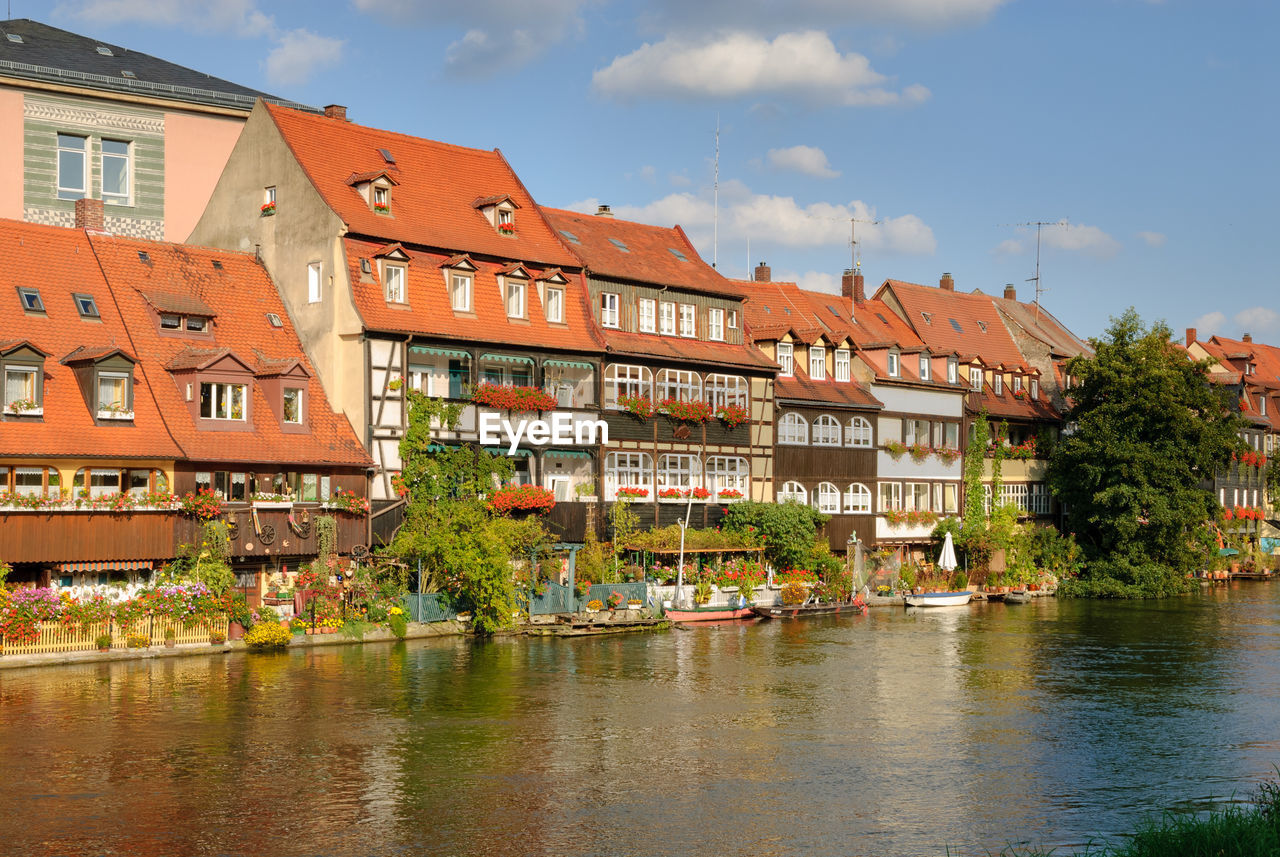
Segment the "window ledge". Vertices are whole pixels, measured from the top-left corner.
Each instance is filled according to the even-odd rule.
[[[97,413],[97,418],[102,420],[131,421],[134,419],[134,411],[123,412],[119,412],[99,410]]]
[[[292,501],[270,501],[254,500],[251,504],[253,508],[262,509],[291,509],[294,504]]]
[[[4,413],[6,415],[22,417],[34,417],[43,416],[43,407],[39,407],[22,410],[18,410],[11,408],[5,408]]]

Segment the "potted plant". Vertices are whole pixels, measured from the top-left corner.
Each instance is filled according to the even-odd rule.
[[[126,647],[132,649],[137,649],[148,648],[150,645],[150,639],[149,635],[139,634],[129,634],[126,638]]]
[[[166,648],[174,648],[176,644],[176,631],[172,628],[166,628],[164,634],[164,644]]]
[[[226,641],[226,633],[219,630],[214,630],[210,632],[210,645],[223,645]]]
[[[612,591],[607,599],[607,603],[610,610],[614,611],[620,607],[623,602],[623,597],[618,591]]]
[[[600,612],[603,607],[603,603],[598,599],[593,599],[588,601],[585,608],[587,614],[596,614]]]
[[[110,634],[102,634],[95,638],[96,648],[101,652],[109,651],[111,649],[112,639]]]
[[[705,605],[712,599],[712,585],[709,579],[703,577],[695,585],[693,597],[695,603],[699,605]]]
[[[644,602],[638,599],[633,598],[628,600],[627,604],[627,608],[631,610],[639,610],[644,608]]]
[[[271,216],[276,213],[276,201],[270,201],[260,206],[260,215],[264,217]]]

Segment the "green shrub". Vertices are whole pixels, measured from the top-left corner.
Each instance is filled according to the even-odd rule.
[[[402,639],[406,638],[408,627],[408,621],[406,616],[401,612],[392,612],[388,618],[388,624],[391,631],[397,638]]]
[[[126,638],[126,646],[131,649],[148,648],[150,645],[150,639],[149,635],[137,634],[129,634]]]
[[[278,624],[268,624],[264,623],[253,626],[245,635],[244,640],[249,649],[262,650],[286,647],[290,641],[291,635],[288,629]]]
[[[112,644],[112,639],[110,634],[103,634],[96,637],[95,642],[97,649],[110,649]]]

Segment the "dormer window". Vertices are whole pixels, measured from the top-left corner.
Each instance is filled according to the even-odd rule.
[[[187,316],[185,326],[187,331],[202,333],[206,332],[208,327],[208,319],[200,316]]]
[[[205,419],[243,421],[247,420],[247,408],[246,404],[247,384],[200,382],[200,416]]]
[[[1039,396],[1039,381],[1035,378],[1030,379],[1030,398],[1033,400],[1038,400]]]
[[[386,186],[374,185],[372,191],[372,208],[375,213],[384,214],[390,214],[390,188]]]
[[[515,235],[514,211],[520,207],[508,193],[475,199],[473,205],[500,234],[507,235]]]
[[[1003,374],[997,371],[998,372],[993,373],[993,389],[996,396],[1003,395]]]
[[[500,233],[506,235],[514,235],[515,231],[514,216],[514,211],[508,208],[499,207],[496,214],[497,220],[497,228]]]
[[[1021,375],[1014,375],[1012,379],[1013,391],[1015,395],[1021,393],[1023,389],[1023,380]]]
[[[784,376],[793,376],[793,347],[791,343],[779,342],[777,346],[777,361],[780,368],[780,374]]]
[[[1265,396],[1261,396],[1258,398],[1259,410],[1259,414],[1262,416],[1266,416],[1267,410],[1267,401]]]
[[[971,389],[976,392],[982,392],[984,382],[983,375],[983,370],[978,366],[971,366],[969,371]]]
[[[811,346],[809,349],[809,375],[814,380],[825,380],[825,348],[821,346]]]
[[[40,397],[39,370],[34,366],[18,366],[6,365],[4,371],[4,412],[10,414],[39,416],[42,412],[42,402]]]
[[[888,351],[887,366],[887,372],[889,376],[895,378],[900,377],[900,360],[899,353],[895,350]]]
[[[99,370],[97,374],[96,388],[97,392],[96,410],[98,419],[133,419],[132,376],[130,372]]]
[[[383,271],[385,300],[389,303],[406,303],[406,268],[400,265],[385,264]]]
[[[551,323],[564,323],[564,289],[548,287],[545,291],[545,297],[544,301],[546,320]]]
[[[851,375],[851,353],[849,349],[840,348],[835,350],[834,355],[834,371],[835,381],[840,382],[849,382]]]
[[[526,311],[527,283],[521,280],[508,277],[505,281],[505,301],[508,318],[526,318]]]
[[[958,383],[958,359],[955,357],[949,357],[947,360],[947,383],[954,385]]]
[[[297,425],[303,423],[303,389],[286,387],[282,393],[282,422]]]
[[[931,362],[929,353],[921,353],[919,356],[919,376],[922,381],[927,381],[931,380]]]
[[[180,330],[182,326],[182,316],[175,314],[160,314],[160,327],[164,330]]]
[[[455,271],[449,273],[451,303],[452,309],[456,311],[469,312],[472,307],[473,274],[469,272]]]

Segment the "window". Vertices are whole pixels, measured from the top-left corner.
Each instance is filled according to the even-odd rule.
[[[1027,511],[1034,515],[1048,515],[1050,511],[1050,498],[1048,486],[1043,483],[1031,483],[1029,489]]]
[[[1039,397],[1039,381],[1035,378],[1030,379],[1030,398],[1037,401]]]
[[[652,393],[652,374],[648,368],[640,366],[621,364],[610,364],[605,371],[605,403],[606,407],[619,408],[618,399],[623,396],[640,397],[650,397]]]
[[[980,392],[983,387],[983,373],[980,367],[972,366],[969,371],[971,390]]]
[[[824,514],[836,514],[840,512],[841,506],[841,494],[835,485],[829,482],[821,482],[814,491],[814,507]]]
[[[308,303],[314,303],[320,302],[322,298],[321,271],[321,265],[318,261],[308,264],[307,274],[308,278]]]
[[[955,483],[943,483],[942,488],[943,498],[941,511],[945,513],[954,514],[959,512],[958,502],[959,486]]]
[[[738,329],[738,310],[730,310],[728,314],[728,329]]]
[[[128,142],[103,139],[101,143],[101,163],[102,197],[104,204],[128,204],[130,196],[130,146]]]
[[[846,442],[849,447],[871,448],[873,440],[873,432],[871,422],[862,417],[853,417],[848,424]]]
[[[202,418],[221,420],[246,420],[246,385],[223,383],[202,383],[200,385],[200,414]]]
[[[809,350],[809,374],[812,379],[817,380],[824,380],[826,376],[825,369],[825,348],[820,346],[810,346]]]
[[[44,496],[46,492],[44,480],[46,468],[42,467],[14,467],[13,493],[20,496],[33,497]],[[0,491],[5,490],[6,486],[2,473],[0,473]],[[57,470],[52,470],[52,482],[57,482]],[[58,492],[53,492],[55,496]]]
[[[614,452],[607,455],[605,461],[605,489],[607,498],[615,497],[619,488],[635,488],[653,491],[652,459],[648,454],[640,452]]]
[[[404,267],[396,265],[385,265],[384,270],[384,276],[385,300],[390,303],[404,303],[406,299],[405,277],[406,271]]]
[[[1260,416],[1266,416],[1267,410],[1266,405],[1267,401],[1265,396],[1259,396],[1258,400],[1259,412]]]
[[[872,493],[866,485],[859,483],[853,483],[847,489],[844,496],[844,514],[869,514],[872,510]]]
[[[564,289],[547,287],[545,293],[546,297],[545,304],[545,308],[546,320],[551,323],[564,323]]]
[[[676,331],[676,305],[671,302],[660,302],[660,321],[659,332],[663,335],[675,335]]]
[[[931,380],[931,374],[930,355],[922,352],[919,356],[919,376],[921,380],[926,381]]]
[[[299,388],[284,388],[282,396],[282,410],[283,422],[291,424],[301,424],[303,409],[303,391]]]
[[[185,325],[186,329],[191,332],[205,332],[208,325],[208,319],[197,316],[187,316]]]
[[[805,419],[797,413],[792,412],[783,415],[779,421],[778,436],[778,443],[788,445],[808,445],[808,424]]]
[[[943,444],[950,449],[959,449],[959,435],[960,427],[958,423],[953,423],[949,422],[943,424],[944,438]]]
[[[696,372],[689,370],[662,369],[657,375],[657,399],[662,400],[671,398],[683,401],[692,401],[700,398],[702,390],[701,378]]]
[[[606,292],[601,294],[601,301],[600,324],[604,327],[619,328],[619,294]]]
[[[930,423],[928,420],[904,419],[904,432],[905,444],[910,445],[918,443],[928,445],[930,441]]]
[[[892,350],[888,353],[887,364],[887,372],[890,377],[899,377],[900,371],[899,355],[897,351]]]
[[[5,384],[4,393],[5,411],[9,413],[32,413],[37,410],[41,411],[37,387],[37,369],[33,367],[18,367],[10,366],[5,368],[4,375]]]
[[[103,371],[97,373],[97,388],[98,392],[97,409],[99,416],[106,414],[124,416],[132,416],[132,408],[129,402],[129,374],[121,372],[109,372]]]
[[[850,379],[851,367],[851,352],[847,349],[836,349],[834,352],[834,377],[836,382],[848,382]]]
[[[793,376],[793,348],[791,344],[779,342],[777,346],[777,361],[780,368],[780,374],[784,376]]]
[[[656,301],[652,299],[643,298],[638,300],[639,330],[643,332],[651,333],[656,332]]]
[[[907,511],[930,511],[930,483],[916,482],[906,483],[907,494],[905,498]]]
[[[525,308],[526,296],[526,283],[522,281],[506,280],[506,310],[508,318],[526,318]]]
[[[696,307],[688,304],[681,304],[679,308],[680,324],[680,336],[685,337],[696,337]]]
[[[745,496],[749,494],[749,466],[746,458],[734,456],[709,456],[706,461],[706,486],[712,493],[713,497],[717,496],[721,490],[737,490]]]
[[[451,306],[454,311],[467,312],[472,309],[472,292],[473,276],[468,273],[453,272],[450,276],[450,284]]]
[[[795,501],[803,504],[807,502],[807,490],[799,483],[794,481],[790,481],[783,484],[777,495],[777,502]]]
[[[995,372],[993,375],[993,390],[996,395],[1003,395],[1003,375],[999,372]]]
[[[714,408],[734,405],[745,408],[748,404],[747,383],[745,377],[719,374],[707,374],[705,381],[705,399]]]
[[[179,330],[182,326],[182,316],[175,314],[160,314],[160,326],[162,330]]]
[[[121,471],[112,469],[99,469],[95,468],[87,470],[88,486],[84,485],[85,471],[78,471],[76,476],[79,488],[87,489],[90,499],[96,499],[116,494],[121,493]]]
[[[708,319],[708,338],[717,341],[723,341],[725,337],[724,330],[724,309],[713,308],[709,310]]]
[[[659,457],[658,466],[658,490],[673,488],[688,491],[695,487],[701,487],[700,462],[698,456],[683,454],[667,454]]]
[[[99,318],[100,316],[95,300],[91,295],[73,294],[73,298],[79,313],[82,318]]]
[[[840,446],[842,433],[840,423],[833,417],[825,414],[816,418],[813,423],[812,441],[814,445],[833,446]]]
[[[880,482],[879,487],[879,512],[896,511],[902,509],[902,482]]]
[[[389,188],[379,186],[375,186],[372,193],[373,209],[376,213],[389,213],[390,209],[389,200]]]
[[[44,313],[45,309],[38,289],[32,288],[19,287],[18,292],[23,309],[26,312]]]
[[[958,359],[950,356],[947,360],[947,383],[954,385],[958,383]]]
[[[1016,394],[1021,392],[1023,388],[1023,380],[1021,375],[1014,375],[1012,378],[1012,384],[1013,392]]]
[[[276,186],[270,186],[265,188],[264,189],[264,206],[273,206],[276,202]]]
[[[57,134],[57,199],[73,200],[82,199],[86,195],[87,159],[87,138],[77,136]]]

